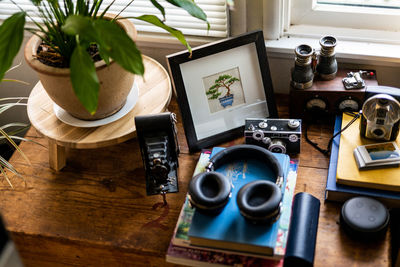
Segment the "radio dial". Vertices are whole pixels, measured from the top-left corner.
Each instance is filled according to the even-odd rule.
[[[342,100],[339,104],[338,107],[338,108],[341,112],[346,111],[355,111],[355,112],[360,110],[360,107],[357,101],[353,99],[350,98]]]
[[[319,98],[314,98],[308,101],[307,101],[306,105],[306,109],[309,110],[326,110],[327,108],[327,104],[323,99]]]

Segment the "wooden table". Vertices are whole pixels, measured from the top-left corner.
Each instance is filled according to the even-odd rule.
[[[22,142],[21,148],[32,161],[32,166],[28,165],[17,152],[10,161],[25,176],[28,186],[25,190],[23,184],[16,176],[11,178],[17,189],[12,191],[3,181],[2,191],[0,195],[0,211],[14,239],[27,266],[63,266],[68,265],[91,266],[160,266],[169,265],[165,261],[165,254],[185,196],[187,187],[199,154],[189,154],[176,102],[174,98],[169,106],[170,110],[178,113],[178,135],[181,148],[179,176],[180,193],[167,195],[168,206],[161,208],[161,196],[146,196],[145,183],[145,174],[142,166],[138,143],[135,139],[113,146],[90,150],[66,149],[67,157],[67,165],[60,173],[51,170],[48,161],[48,149],[32,143]],[[338,228],[340,203],[324,203],[324,191],[329,160],[305,142],[303,137],[299,166],[296,192],[308,192],[320,199],[321,203],[315,260],[315,266],[389,266],[389,233],[385,240],[368,244],[350,239]],[[309,137],[325,147],[333,129],[332,125],[310,127]],[[288,96],[277,96],[280,117],[288,117]],[[28,137],[47,146],[46,139],[32,128],[28,133]],[[237,144],[244,141],[240,138],[221,146]]]

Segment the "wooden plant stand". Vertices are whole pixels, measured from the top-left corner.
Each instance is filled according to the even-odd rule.
[[[148,56],[143,56],[145,71],[144,77],[136,76],[135,81],[139,88],[139,98],[135,106],[127,115],[116,121],[103,126],[88,128],[75,127],[64,123],[59,120],[54,113],[53,108],[53,103],[40,82],[34,87],[29,97],[27,110],[30,122],[36,129],[47,138],[49,146],[49,163],[51,168],[57,171],[62,169],[66,164],[66,147],[80,149],[88,149],[104,147],[121,143],[136,136],[136,130],[134,122],[134,116],[141,115],[159,113],[164,111],[169,104],[172,94],[171,82],[167,72],[158,62]]]

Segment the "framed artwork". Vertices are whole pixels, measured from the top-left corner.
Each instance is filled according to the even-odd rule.
[[[197,151],[203,148],[213,146],[239,136],[243,136],[243,131],[246,118],[256,118],[277,117],[277,111],[275,102],[264,40],[262,31],[257,31],[226,39],[194,48],[191,57],[187,50],[167,56],[168,65],[182,116],[186,137],[190,151]]]

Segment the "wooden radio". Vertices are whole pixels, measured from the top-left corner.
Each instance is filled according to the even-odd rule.
[[[317,75],[314,79],[312,87],[305,89],[296,89],[292,87],[290,89],[290,116],[294,118],[304,118],[307,113],[313,115],[333,115],[345,111],[357,111],[361,110],[364,99],[365,91],[368,86],[377,86],[376,73],[375,71],[370,71],[364,72],[345,69],[339,69],[335,78],[329,81],[321,80]],[[345,78],[351,82],[345,85],[351,88],[356,87],[362,83],[364,87],[359,89],[346,89],[343,80]],[[354,87],[350,78],[354,78]]]

